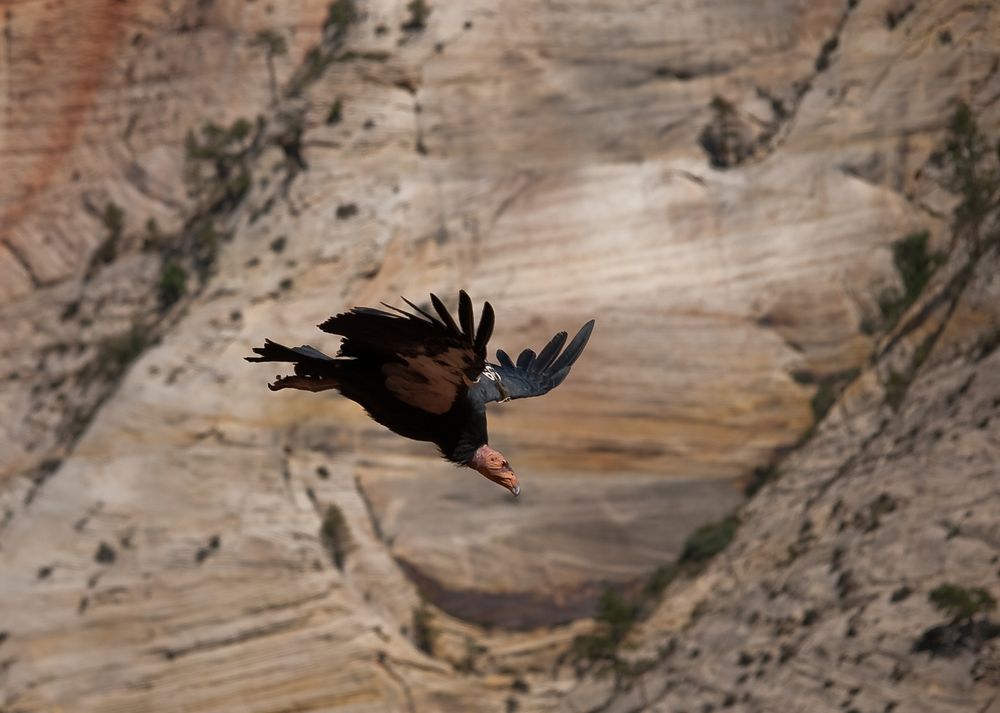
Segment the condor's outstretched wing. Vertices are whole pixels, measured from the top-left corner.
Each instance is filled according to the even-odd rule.
[[[537,355],[530,348],[522,351],[515,364],[504,350],[497,350],[498,364],[491,364],[475,387],[474,396],[483,403],[543,395],[563,382],[589,340],[595,321],[591,320],[584,325],[566,348],[560,353],[568,336],[566,332],[557,333]]]
[[[404,299],[415,312],[411,313],[384,305],[393,312],[363,307],[357,307],[331,318],[318,327],[324,331],[344,337],[337,356],[350,358],[379,367],[384,378],[385,389],[402,402],[432,414],[442,414],[449,411],[458,396],[465,393],[481,374],[486,364],[486,346],[494,327],[494,311],[489,302],[485,303],[477,330],[474,320],[472,301],[465,291],[460,293],[457,323],[439,298],[431,294],[435,316]]]

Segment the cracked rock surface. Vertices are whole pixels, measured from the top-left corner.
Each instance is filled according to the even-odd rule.
[[[397,711],[842,710],[995,711],[996,640],[942,658],[912,652],[913,641],[940,621],[926,594],[944,580],[997,592],[997,353],[975,348],[997,322],[996,253],[982,255],[960,297],[896,338],[863,331],[885,289],[899,286],[890,246],[906,234],[926,229],[932,250],[948,248],[953,200],[927,172],[957,98],[969,102],[989,136],[1000,128],[1000,14],[991,2],[625,3],[433,3],[423,24],[403,2],[358,2],[353,16],[330,15],[328,2],[24,2],[3,8],[0,121],[0,461],[0,710]],[[525,492],[517,502],[475,474],[448,467],[425,446],[393,437],[336,396],[266,391],[272,373],[241,361],[262,338],[333,348],[312,326],[348,306],[462,289],[498,308],[495,346],[516,350],[597,317],[595,337],[566,385],[546,397],[493,410],[490,439],[518,469]],[[852,369],[862,370],[809,442],[783,463],[781,477],[745,506],[734,545],[696,579],[676,583],[626,648],[646,671],[630,681],[575,672],[565,656],[605,584],[631,585],[675,557],[689,531],[742,503],[742,484],[754,468],[789,450],[812,424],[815,383]],[[929,329],[936,343],[894,410],[884,386],[905,369]],[[955,274],[963,256],[954,250],[941,275]]]

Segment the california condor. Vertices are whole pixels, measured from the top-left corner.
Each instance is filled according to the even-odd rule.
[[[330,357],[309,345],[290,348],[268,340],[247,360],[253,362],[286,362],[295,364],[294,375],[279,377],[268,387],[274,391],[286,388],[314,391],[334,389],[362,406],[373,419],[403,437],[435,443],[445,459],[473,469],[517,495],[520,491],[518,479],[504,455],[489,446],[485,404],[542,395],[561,384],[582,352],[592,332],[594,320],[587,322],[564,350],[568,333],[558,332],[538,354],[526,348],[514,362],[503,350],[496,350],[497,363],[487,363],[486,348],[494,327],[494,309],[486,301],[477,329],[470,297],[463,291],[459,294],[458,323],[437,296],[430,295],[435,315],[402,298],[413,309],[412,313],[382,303],[392,312],[359,306],[322,322],[320,330],[344,337],[336,357]]]

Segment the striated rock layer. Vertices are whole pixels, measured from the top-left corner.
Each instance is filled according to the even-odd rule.
[[[701,576],[668,589],[664,601],[624,648],[628,659],[640,663],[644,672],[615,687],[607,677],[582,683],[566,700],[567,709],[675,711],[733,707],[743,710],[901,710],[934,713],[999,710],[1000,629],[987,613],[957,624],[931,603],[929,594],[941,586],[983,589],[995,599],[1000,592],[1000,527],[996,516],[1000,509],[1000,279],[1000,245],[996,244],[975,265],[956,298],[931,309],[926,319],[894,345],[851,386],[808,444],[783,462],[777,479],[743,509],[737,539]],[[941,279],[929,293],[941,295],[948,282]]]
[[[934,662],[908,655],[911,640],[932,623],[925,592],[943,578],[986,587],[993,541],[991,355],[977,362],[966,347],[995,324],[994,257],[982,258],[958,309],[932,317],[947,326],[897,413],[884,406],[881,384],[918,343],[902,339],[853,385],[809,446],[786,463],[784,477],[748,506],[736,545],[701,577],[676,586],[633,643],[650,670],[624,687],[612,678],[576,677],[564,655],[605,584],[630,584],[674,557],[689,530],[734,508],[750,470],[791,447],[811,424],[814,386],[864,364],[873,351],[880,296],[901,286],[889,246],[909,232],[928,230],[931,250],[946,248],[953,200],[925,171],[957,99],[968,101],[989,133],[1000,127],[1000,13],[989,2],[631,3],[435,3],[426,18],[407,2],[239,2],[23,2],[4,7],[0,174],[0,480],[0,707],[12,710],[562,710],[720,707],[832,709],[987,709],[996,665],[986,650]],[[267,392],[268,372],[240,360],[262,338],[334,348],[310,326],[351,305],[464,288],[498,308],[495,344],[516,351],[596,316],[595,337],[567,383],[545,398],[494,408],[490,439],[517,467],[525,490],[520,500],[372,424],[355,405],[329,395]],[[874,528],[855,524],[876,502],[891,503]],[[904,583],[915,593],[901,604],[885,598]]]

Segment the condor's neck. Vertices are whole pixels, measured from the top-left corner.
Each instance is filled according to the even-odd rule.
[[[453,417],[448,419],[448,431],[438,443],[443,454],[449,461],[462,465],[469,464],[479,447],[487,443],[488,435],[485,407],[463,399],[461,404],[456,404],[449,415]]]

